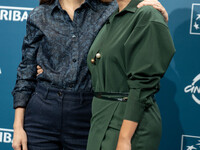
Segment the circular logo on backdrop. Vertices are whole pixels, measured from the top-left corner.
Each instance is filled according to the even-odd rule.
[[[193,80],[192,84],[185,87],[184,92],[187,93],[191,93],[191,95],[193,99],[196,103],[200,105],[200,74],[198,74]]]

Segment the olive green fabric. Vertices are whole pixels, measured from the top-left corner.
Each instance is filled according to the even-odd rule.
[[[91,121],[91,126],[88,141],[87,150],[115,150],[116,148],[119,134],[123,119],[123,115],[125,112],[126,104],[128,103],[124,102],[116,101],[112,101],[101,99],[95,97],[93,100],[92,107],[92,113],[93,115]],[[149,100],[151,102],[152,106],[145,110],[142,118],[131,141],[132,149],[133,150],[157,150],[159,146],[161,135],[161,128],[162,130],[160,112],[157,105],[153,100],[151,97]]]
[[[145,111],[142,119],[133,137],[131,142],[132,148],[132,150],[157,150],[159,146],[161,136],[161,132],[162,128],[161,121],[160,113],[158,107],[156,103],[155,103],[146,111]],[[122,117],[120,117],[123,112],[124,112],[124,108],[123,103],[120,103],[114,113],[112,119],[109,124],[107,129],[106,130],[104,137],[101,143],[100,148],[102,150],[115,150],[117,145],[118,138],[120,130],[119,122],[122,122]],[[93,144],[93,149],[95,149],[95,147]]]
[[[134,121],[140,123],[144,116],[145,111],[152,105],[152,95],[156,93],[159,89],[159,83],[161,79],[166,71],[175,51],[174,45],[167,25],[164,20],[163,16],[151,6],[145,6],[139,9],[136,7],[140,0],[132,0],[124,10],[120,12],[116,11],[110,17],[99,33],[89,51],[87,62],[92,75],[93,90],[96,92],[122,92],[129,93],[128,100],[127,102],[123,103],[124,107],[124,113],[121,114],[123,119]],[[120,102],[110,102],[101,99],[98,105],[94,109],[98,109],[102,111],[93,110],[93,116],[91,122],[91,127],[88,145],[88,150],[92,150],[90,145],[98,145],[93,150],[98,150],[105,135],[114,114]],[[94,98],[95,102],[98,98]],[[107,112],[107,115],[103,112]],[[122,121],[118,124],[120,125]]]
[[[91,120],[91,125],[88,139],[87,150],[100,150],[101,148],[101,144],[105,134],[106,134],[107,130],[111,120],[112,120],[114,114],[120,103],[119,101],[112,101],[95,98],[93,99],[92,108],[92,112],[93,116]],[[121,125],[121,120],[120,122],[115,122],[114,125],[115,126],[119,127],[117,128],[119,129]],[[119,138],[117,137],[116,137],[117,139]],[[109,140],[108,142],[110,142]]]

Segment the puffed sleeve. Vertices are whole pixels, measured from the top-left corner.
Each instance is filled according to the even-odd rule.
[[[23,41],[22,52],[22,60],[18,67],[17,72],[17,78],[15,86],[13,91],[12,94],[14,98],[14,108],[21,107],[26,107],[26,105],[31,95],[35,88],[36,82],[36,68],[37,64],[36,59],[37,51],[41,40],[41,36],[42,34],[34,22],[31,15],[30,15],[27,20],[26,30],[26,34]]]
[[[124,45],[125,47],[125,64],[127,76],[127,81],[130,89],[124,117],[124,119],[136,122],[140,121],[142,117],[144,112],[148,105],[152,95],[158,91],[160,79],[161,79],[166,71],[171,60],[175,52],[174,45],[169,31],[167,26],[161,23],[152,21],[147,24],[147,25],[135,28]]]

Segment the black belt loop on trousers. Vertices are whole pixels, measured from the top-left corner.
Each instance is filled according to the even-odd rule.
[[[44,99],[48,99],[47,98],[49,92],[49,88],[47,88],[44,94]]]
[[[80,104],[82,104],[84,100],[83,98],[83,94],[84,93],[80,92]]]

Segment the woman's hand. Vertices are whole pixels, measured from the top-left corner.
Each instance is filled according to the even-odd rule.
[[[37,76],[43,73],[43,70],[38,64],[37,69]]]
[[[130,139],[127,139],[119,137],[119,138],[116,150],[131,150],[131,144]]]
[[[23,128],[17,128],[19,129],[14,129],[14,133],[13,142],[12,146],[14,150],[28,150],[27,145],[27,137],[26,133]]]
[[[166,22],[168,22],[168,14],[166,10],[158,0],[146,0],[142,1],[141,3],[139,3],[137,7],[140,8],[144,6],[148,6],[146,5],[152,6],[156,9],[159,10],[165,19]]]

